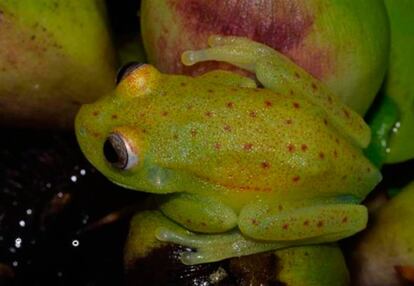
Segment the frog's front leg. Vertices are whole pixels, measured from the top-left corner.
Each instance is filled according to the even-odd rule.
[[[194,51],[187,51],[182,54],[182,62],[186,65],[192,65],[204,61],[223,61],[255,73],[257,78],[265,87],[278,93],[294,95],[297,91],[305,95],[308,100],[323,109],[332,125],[339,129],[344,135],[348,137],[357,145],[361,147],[366,147],[370,140],[370,131],[368,127],[360,116],[350,109],[321,82],[315,78],[282,54],[265,45],[253,41],[246,38],[234,37],[212,36],[209,39],[210,48]]]
[[[255,239],[281,241],[287,242],[299,241],[303,244],[310,244],[336,241],[352,235],[360,231],[366,227],[368,216],[366,207],[354,204],[334,203],[322,204],[317,202],[277,203],[272,204],[261,202],[255,202],[245,207],[241,212],[239,216],[239,227],[242,233]]]
[[[156,229],[156,234],[157,239],[166,242],[178,244],[183,246],[190,247],[193,251],[184,251],[180,254],[180,258],[183,263],[189,265],[214,262],[233,257],[237,257],[268,251],[283,248],[297,244],[296,242],[277,242],[257,241],[241,234],[239,230],[234,230],[220,234],[199,234],[188,231],[182,228],[177,230],[178,225],[175,228],[162,226]]]
[[[227,231],[237,226],[238,218],[235,212],[230,208],[218,200],[197,194],[187,193],[174,193],[176,194],[164,195],[160,199],[160,203],[159,208],[166,216],[188,229],[192,231],[207,233],[219,233]]]

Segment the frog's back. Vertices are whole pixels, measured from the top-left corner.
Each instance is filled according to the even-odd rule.
[[[167,88],[151,98],[143,120],[146,129],[154,134],[152,144],[152,154],[157,154],[157,163],[166,168],[182,170],[210,183],[221,186],[235,194],[242,192],[249,193],[256,197],[262,194],[287,197],[326,196],[336,196],[353,192],[357,198],[363,198],[378,181],[379,175],[372,165],[363,157],[360,150],[351,144],[332,127],[324,111],[307,100],[304,96],[293,91],[289,94],[276,94],[266,89],[234,87],[211,83],[200,84],[198,80],[181,77],[165,77]]]

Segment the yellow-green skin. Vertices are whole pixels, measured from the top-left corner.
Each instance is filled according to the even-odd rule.
[[[101,95],[113,89],[116,70],[115,56],[106,20],[105,4],[103,0],[78,0],[70,1],[48,0],[0,0],[0,104],[1,108],[0,117],[0,125],[15,125],[46,128],[73,128],[74,117],[81,104],[94,101]]]
[[[229,72],[216,71],[194,78],[178,75],[163,75],[150,65],[141,66],[121,81],[114,92],[92,104],[82,106],[76,120],[77,137],[84,155],[110,180],[127,188],[168,195],[160,196],[160,209],[166,216],[187,229],[205,234],[183,236],[161,227],[157,238],[197,248],[197,252],[183,254],[182,261],[189,264],[202,263],[294,245],[334,241],[353,234],[365,227],[367,219],[366,208],[358,204],[379,181],[382,176],[360,152],[368,144],[370,133],[362,118],[344,105],[321,83],[279,53],[265,46],[243,38],[229,37],[212,37],[210,41],[211,49],[184,53],[182,61],[187,64],[193,64],[199,61],[215,59],[228,62],[256,73],[258,79],[265,88],[257,88],[253,80]],[[110,132],[119,134],[128,141],[139,162],[129,170],[119,170],[107,162],[103,153],[103,146]]]

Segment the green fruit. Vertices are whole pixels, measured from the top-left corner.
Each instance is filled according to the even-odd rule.
[[[338,246],[325,244],[326,245],[303,246],[290,248],[282,250],[276,251],[275,254],[278,259],[278,269],[277,274],[278,280],[285,284],[282,285],[309,286],[342,286],[349,285],[350,281],[349,275],[342,252]]]
[[[352,108],[361,114],[365,113],[380,88],[388,64],[389,38],[389,26],[383,0],[243,0],[239,1],[221,0],[143,0],[141,8],[141,26],[144,44],[149,61],[163,72],[172,73],[199,74],[215,68],[235,69],[228,65],[210,62],[197,65],[193,67],[184,67],[180,60],[180,54],[186,50],[198,50],[206,47],[208,37],[213,34],[245,36],[268,45],[286,55],[313,75],[324,82]]]
[[[403,277],[407,278],[406,273],[414,269],[414,210],[413,206],[414,200],[414,181],[390,201],[374,213],[371,223],[372,224],[367,230],[363,232],[355,251],[353,265],[356,269],[358,285],[388,286],[399,285]]]
[[[391,27],[391,41],[390,64],[385,83],[384,91],[385,95],[393,99],[399,108],[400,116],[399,120],[395,126],[395,132],[391,134],[388,148],[389,148],[386,163],[395,163],[414,158],[414,145],[413,141],[414,131],[414,87],[413,83],[414,73],[414,1],[410,0],[386,0],[385,2],[389,15]]]
[[[46,127],[72,128],[75,114],[81,104],[93,101],[110,90],[114,87],[115,67],[114,52],[107,27],[104,1],[86,0],[69,1],[47,0],[0,0],[0,105],[2,111],[0,115],[0,125],[12,125]]]

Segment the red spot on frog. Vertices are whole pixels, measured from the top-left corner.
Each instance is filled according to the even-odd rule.
[[[221,144],[217,143],[216,144],[215,142],[214,147],[216,150],[220,150],[221,148]]]
[[[116,114],[114,114],[110,117],[113,119],[117,119],[118,117],[118,115]]]
[[[271,107],[272,106],[272,102],[268,100],[267,100],[264,102],[266,108],[267,107]]]
[[[230,132],[232,130],[230,126],[229,125],[225,125],[223,129],[228,132]]]
[[[258,224],[259,226],[259,222],[255,219],[253,219],[255,218],[251,219],[252,224],[257,226]]]
[[[292,144],[288,144],[288,146],[287,147],[289,152],[291,153],[295,151],[295,146]]]
[[[229,102],[225,105],[229,108],[233,108],[234,107],[234,103],[233,102]]]
[[[297,109],[301,108],[300,107],[300,104],[297,102],[293,102],[293,107]]]
[[[257,117],[257,113],[253,111],[250,111],[249,114],[249,116],[254,118]]]
[[[298,182],[300,179],[300,177],[298,176],[296,176],[292,178],[293,183],[294,182]]]
[[[301,146],[301,150],[305,152],[306,150],[307,152],[308,146],[306,144],[302,144]]]
[[[289,224],[283,224],[282,228],[285,230],[287,230],[289,228]]]
[[[319,228],[323,227],[324,223],[323,221],[319,221],[317,224],[317,228],[318,226]]]
[[[190,132],[192,137],[196,137],[197,133],[197,130],[193,129],[192,128]]]
[[[319,158],[322,159],[326,158],[325,157],[325,154],[322,152],[319,153]]]
[[[264,169],[269,169],[270,167],[270,163],[266,161],[264,161],[261,163],[261,167]]]
[[[92,132],[92,135],[96,138],[100,138],[101,137],[100,133],[96,132]]]
[[[91,114],[94,116],[98,116],[99,114],[99,112],[97,111],[95,111]]]
[[[342,220],[342,223],[347,223],[348,219],[348,217],[344,217]]]
[[[343,108],[342,110],[345,116],[349,119],[350,117],[350,113],[348,109],[347,108]]]
[[[244,144],[243,149],[247,151],[248,151],[252,150],[253,144],[247,143],[248,144]]]

